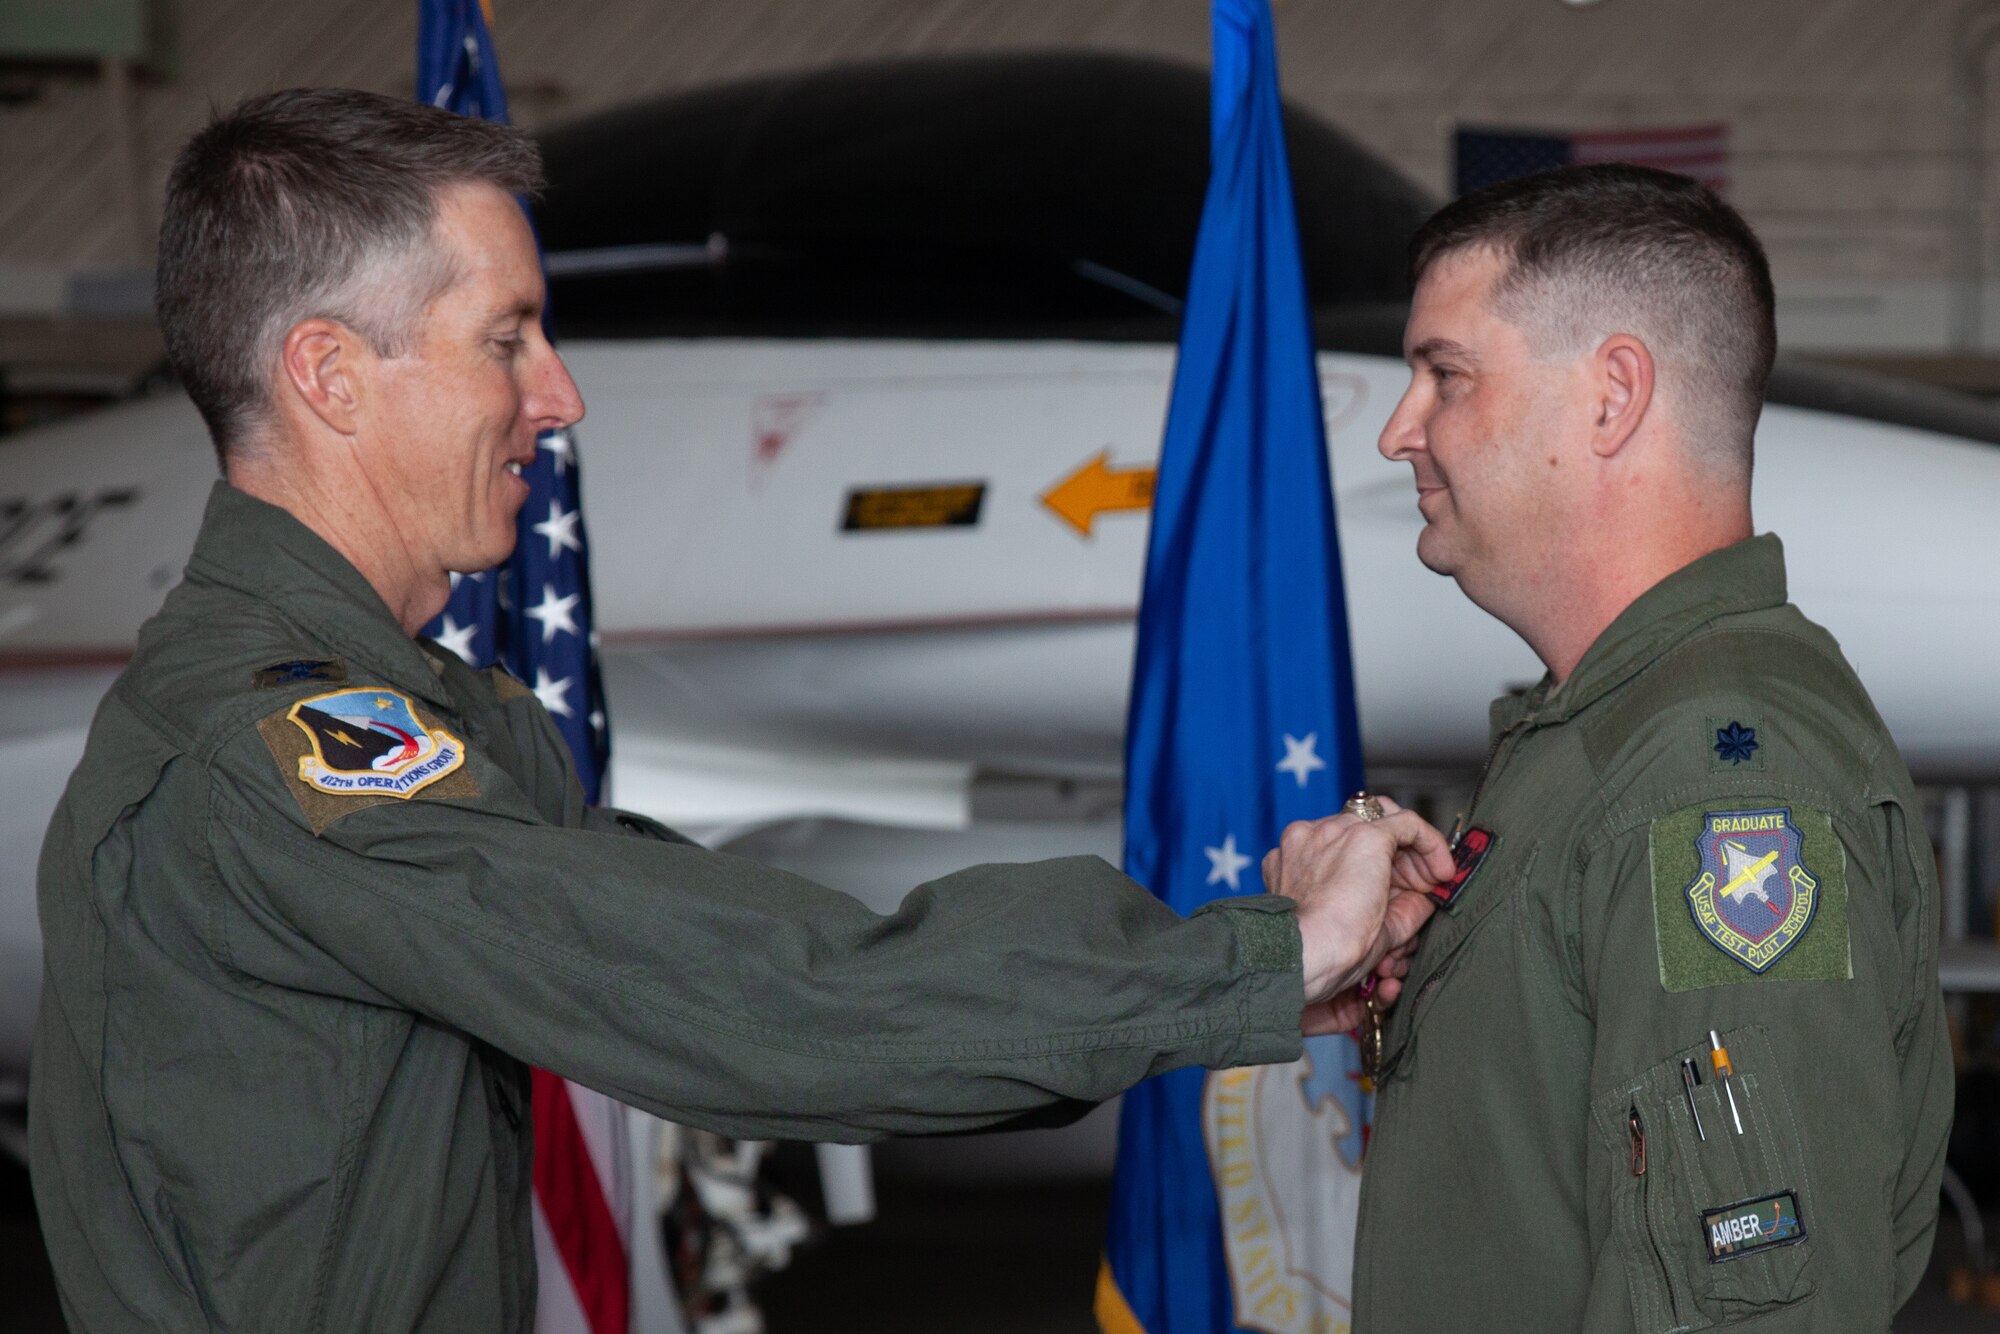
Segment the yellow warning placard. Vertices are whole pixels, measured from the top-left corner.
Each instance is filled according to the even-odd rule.
[[[848,492],[842,531],[896,530],[977,526],[981,514],[986,487],[985,482],[964,482],[897,487],[854,488]]]

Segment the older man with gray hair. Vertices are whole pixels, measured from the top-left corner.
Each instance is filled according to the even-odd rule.
[[[1302,1031],[1359,1012],[1355,987],[1429,915],[1427,884],[1451,872],[1442,837],[1405,811],[1293,827],[1274,895],[1215,903],[1186,920],[1094,858],[974,869],[917,889],[888,917],[801,879],[698,848],[640,816],[586,807],[563,743],[530,690],[498,670],[478,673],[416,633],[444,606],[452,572],[489,568],[510,552],[537,435],[581,418],[581,397],[542,331],[543,275],[517,196],[540,186],[536,150],[514,131],[369,93],[307,89],[252,99],[196,135],[174,166],[162,232],[158,307],[173,363],[209,426],[223,465],[189,567],[102,706],[46,840],[39,881],[47,967],[34,1059],[30,1126],[36,1199],[68,1319],[77,1330],[527,1330],[534,1312],[528,1062],[680,1121],[741,1136],[841,1140],[987,1127],[1072,1112],[1166,1068],[1294,1060]]]

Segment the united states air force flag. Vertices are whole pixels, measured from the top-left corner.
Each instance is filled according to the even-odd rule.
[[[590,589],[575,445],[568,431],[542,435],[534,462],[522,471],[531,491],[520,515],[516,549],[502,567],[458,575],[445,611],[425,632],[476,668],[499,662],[533,689],[567,741],[589,800],[597,801],[608,757],[608,737],[592,629]],[[535,1133],[534,1230],[539,1274],[537,1334],[633,1334],[634,1299],[658,1321],[677,1327],[670,1301],[634,1289],[635,1273],[657,1281],[658,1267],[632,1264],[632,1235],[649,1236],[651,1221],[642,1215],[650,1195],[639,1186],[651,1165],[635,1164],[626,1110],[611,1100],[538,1069],[532,1072]],[[483,0],[420,0],[416,92],[420,99],[461,114],[505,122],[507,109]]]
[[[1282,129],[1274,43],[1267,0],[1215,0],[1211,176],[1193,264],[1155,497],[1128,727],[1125,870],[1184,914],[1218,896],[1260,892],[1259,860],[1289,820],[1329,815],[1360,783],[1361,769],[1318,378]],[[1313,1038],[1298,1064],[1214,1072],[1186,1069],[1141,1084],[1125,1096],[1111,1219],[1095,1309],[1105,1334],[1332,1333],[1349,1328],[1354,1219],[1368,1105],[1351,1037]]]

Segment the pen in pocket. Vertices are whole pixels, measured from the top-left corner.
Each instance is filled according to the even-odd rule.
[[[1721,1043],[1715,1030],[1710,1030],[1711,1061],[1728,1102],[1735,1131],[1738,1136],[1744,1134],[1741,1120],[1733,1090],[1733,1068],[1727,1051]]]
[[[1694,1091],[1699,1081],[1693,1063],[1690,1059],[1683,1058],[1681,1063],[1685,1098],[1698,1136],[1703,1143],[1707,1140],[1695,1100]]]

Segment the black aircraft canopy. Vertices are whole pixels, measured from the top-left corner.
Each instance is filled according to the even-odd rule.
[[[1118,54],[1038,53],[908,59],[753,79],[619,107],[552,130],[541,138],[551,185],[536,217],[549,259],[552,311],[564,339],[682,336],[1173,340],[1208,178],[1209,90],[1206,70]],[[1322,349],[1400,357],[1408,239],[1433,206],[1413,184],[1323,121],[1290,107],[1284,117],[1302,248]],[[2000,412],[1965,395],[1788,361],[1773,376],[1768,400],[2000,443]]]
[[[904,60],[755,79],[621,107],[550,131],[542,139],[551,185],[537,218],[551,263],[552,306],[563,338],[669,335],[1174,339],[1208,175],[1209,90],[1206,70],[1116,54],[993,54]],[[1330,313],[1392,310],[1399,329],[1408,238],[1432,206],[1412,184],[1324,123],[1292,107],[1285,122],[1308,283],[1316,307]]]

